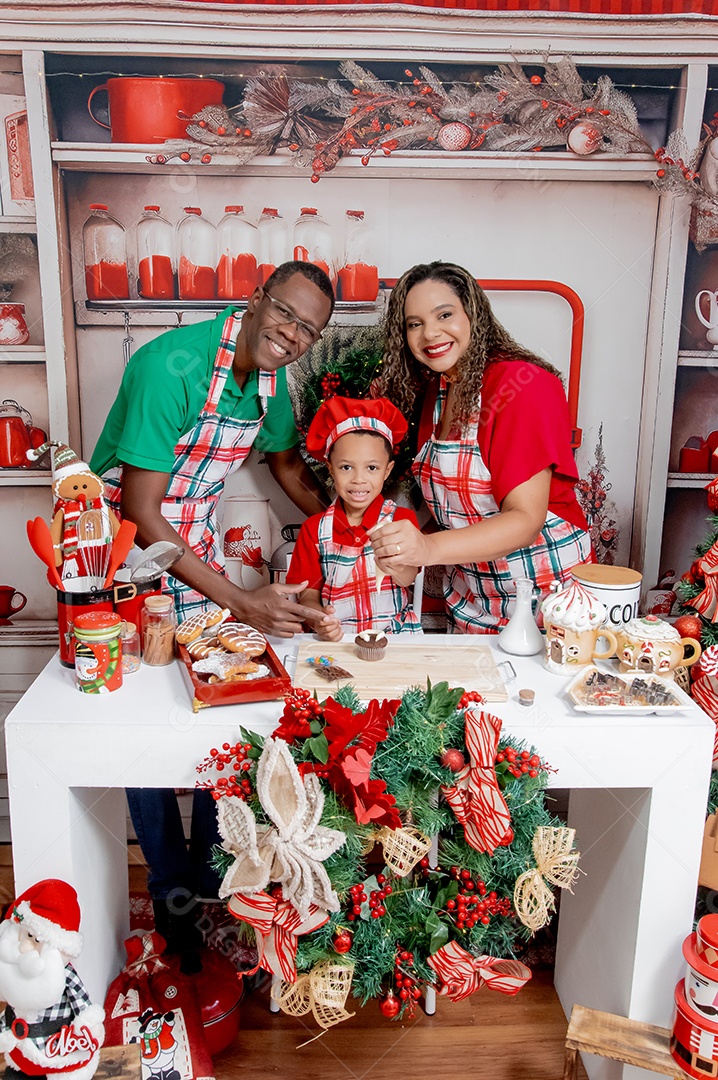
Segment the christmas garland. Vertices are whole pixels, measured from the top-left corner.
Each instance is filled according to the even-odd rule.
[[[400,700],[371,701],[363,707],[350,686],[323,701],[298,688],[287,696],[280,724],[268,740],[242,730],[238,741],[214,749],[198,767],[200,786],[213,791],[224,843],[215,855],[229,909],[257,939],[259,966],[282,978],[273,991],[283,1010],[297,1016],[311,1011],[322,1028],[345,1019],[348,989],[362,1002],[378,996],[385,1016],[412,1014],[417,1000],[430,986],[456,1001],[485,985],[505,993],[517,993],[531,973],[516,957],[536,929],[549,921],[554,905],[552,885],[570,886],[577,873],[572,831],[562,827],[546,808],[544,793],[549,767],[535,750],[501,732],[501,721],[482,709],[480,695],[443,684],[406,691]]]

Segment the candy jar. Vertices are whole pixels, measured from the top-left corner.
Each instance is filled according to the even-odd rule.
[[[79,614],[74,618],[73,631],[75,640],[74,659],[77,689],[86,694],[105,694],[121,687],[123,682],[122,655],[120,637],[122,620],[115,612],[91,611]]]
[[[315,208],[303,207],[294,226],[293,235],[293,258],[298,261],[310,262],[320,267],[330,277],[334,263],[332,234],[329,226],[318,214]]]
[[[160,215],[160,207],[156,205],[144,206],[144,211],[136,228],[136,237],[138,268],[138,292],[141,297],[149,299],[166,300],[175,299],[175,239],[173,226]]]
[[[337,282],[337,299],[347,301],[375,301],[378,295],[378,269],[374,262],[372,230],[364,223],[364,210],[346,210],[344,258],[342,267],[339,271]]]
[[[146,599],[141,612],[141,629],[143,662],[149,666],[162,666],[171,663],[174,658],[174,638],[177,622],[173,598],[166,595],[150,595]]]
[[[121,623],[121,629],[120,638],[122,650],[122,668],[123,674],[131,673],[139,670],[140,666],[141,652],[140,637],[135,623],[126,621]]]
[[[258,269],[258,285],[264,285],[277,266],[286,261],[288,249],[288,228],[285,220],[275,208],[265,207],[260,218],[258,226],[260,249],[260,263]]]
[[[109,214],[107,205],[102,204],[90,204],[91,213],[84,223],[82,232],[87,299],[97,301],[123,299],[129,298],[129,280],[127,266],[126,232],[123,225]]]
[[[246,300],[251,296],[258,283],[257,268],[257,257],[259,253],[259,231],[245,216],[241,205],[225,206],[225,215],[219,223],[217,230],[219,262],[217,268],[217,295],[219,299],[234,300]]]
[[[528,578],[516,579],[516,602],[508,623],[498,634],[497,642],[503,651],[513,655],[535,655],[544,649],[544,638],[537,625],[533,610],[534,583]]]
[[[186,207],[185,216],[179,223],[177,233],[179,257],[179,298],[183,300],[216,299],[216,248],[217,244],[216,231],[213,225],[202,217],[201,209],[194,207]]]

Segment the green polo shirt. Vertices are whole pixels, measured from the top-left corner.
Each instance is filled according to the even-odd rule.
[[[229,307],[214,319],[168,331],[137,350],[126,368],[117,397],[109,413],[91,460],[91,470],[100,475],[123,463],[152,471],[171,472],[175,459],[174,448],[178,440],[195,426],[207,398],[213,367],[225,320],[234,309]],[[282,451],[297,445],[297,430],[287,388],[286,369],[277,370],[276,396],[268,399],[264,422],[253,445],[262,452]],[[258,392],[258,371],[250,372],[241,390],[229,371],[217,409],[219,415],[244,420],[257,420],[262,413]]]

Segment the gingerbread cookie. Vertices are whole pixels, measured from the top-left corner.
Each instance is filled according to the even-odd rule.
[[[208,657],[194,662],[192,666],[194,671],[200,674],[216,675],[222,681],[241,675],[251,675],[259,670],[259,666],[247,658],[245,654],[231,653],[219,649]]]
[[[198,613],[189,617],[181,623],[176,632],[177,643],[186,645],[200,637],[206,628],[219,624],[226,618],[229,613],[228,609],[213,608],[207,611]]]
[[[196,660],[204,659],[216,652],[223,649],[216,636],[210,638],[202,636],[187,644],[186,648],[191,657]]]
[[[267,643],[263,634],[247,624],[236,622],[227,622],[218,629],[217,637],[222,646],[231,652],[243,653],[249,657],[258,656],[265,652]]]

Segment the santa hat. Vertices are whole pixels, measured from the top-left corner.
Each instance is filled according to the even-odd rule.
[[[50,944],[69,957],[78,957],[82,948],[82,938],[79,929],[81,915],[76,891],[70,884],[58,879],[45,879],[33,885],[14,901],[5,917],[20,923],[22,927],[40,941]]]
[[[394,449],[403,441],[408,429],[407,422],[397,407],[384,397],[361,399],[336,396],[322,402],[307,431],[306,451],[319,461],[326,461],[333,444],[340,436],[353,431],[367,431],[383,436]]]
[[[80,459],[68,445],[60,443],[54,440],[50,440],[38,447],[27,451],[27,457],[32,461],[36,461],[54,448],[54,453],[52,459],[53,485],[53,491],[57,496],[57,490],[62,481],[68,477],[78,475],[94,475],[88,464]]]

